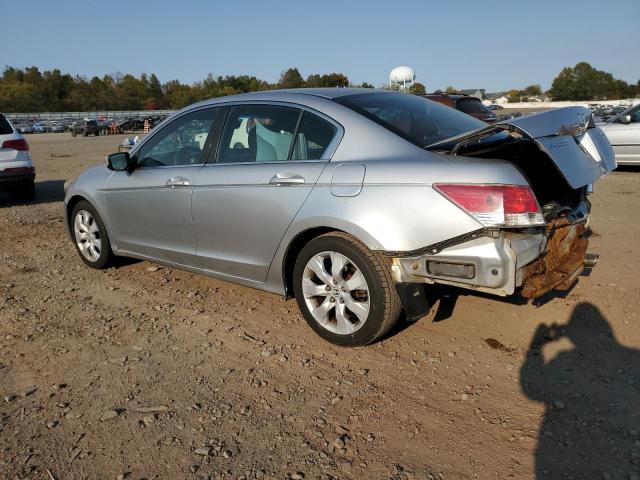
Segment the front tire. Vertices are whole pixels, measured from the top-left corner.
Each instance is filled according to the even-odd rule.
[[[381,253],[372,251],[352,236],[341,232],[333,232],[315,238],[301,249],[294,268],[294,292],[299,307],[308,324],[323,338],[334,344],[344,346],[361,346],[369,344],[387,333],[397,321],[401,310],[401,303],[393,282],[388,261]]]
[[[93,268],[100,269],[107,268],[111,263],[113,256],[108,235],[103,222],[95,208],[88,202],[83,200],[79,202],[74,206],[71,217],[71,226],[74,243],[79,254],[84,263]]]

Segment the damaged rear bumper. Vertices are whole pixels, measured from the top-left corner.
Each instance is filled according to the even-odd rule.
[[[510,230],[486,230],[479,232],[470,240],[466,240],[433,253],[435,249],[425,249],[430,253],[391,255],[392,273],[394,279],[399,285],[432,284],[445,284],[502,296],[514,294],[519,290],[523,297],[530,299],[537,298],[554,289],[569,289],[588,263],[592,267],[596,259],[587,253],[588,241],[586,234],[589,207],[588,202],[584,202],[569,214],[548,223],[545,227],[520,231]]]

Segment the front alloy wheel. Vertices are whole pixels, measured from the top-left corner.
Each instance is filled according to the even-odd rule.
[[[85,258],[91,262],[95,262],[99,259],[102,249],[102,242],[99,228],[95,220],[90,213],[84,210],[80,210],[76,214],[74,222],[74,232],[77,246],[79,251]]]
[[[105,227],[99,215],[92,205],[85,201],[80,201],[75,206],[72,213],[72,229],[76,247],[83,261],[91,267],[100,269],[108,266],[113,255],[111,250],[110,243]]]
[[[393,282],[389,263],[382,253],[369,250],[366,246],[350,235],[340,232],[332,232],[315,238],[302,248],[297,257],[293,274],[294,292],[300,310],[311,327],[323,338],[337,345],[358,346],[370,343],[381,337],[394,325],[400,314],[401,304]]]

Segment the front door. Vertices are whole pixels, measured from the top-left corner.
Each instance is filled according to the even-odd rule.
[[[220,140],[216,163],[204,166],[197,174],[194,189],[192,209],[199,265],[209,270],[230,276],[259,281],[265,281],[273,257],[289,225],[315,185],[330,156],[338,129],[335,125],[313,114],[294,108],[271,105],[239,105],[231,107]]]
[[[139,166],[132,172],[114,172],[107,184],[106,199],[109,218],[118,249],[140,255],[186,265],[190,264],[195,252],[193,225],[191,218],[191,200],[194,180],[198,171],[205,162],[218,109],[206,108],[181,115],[154,133],[133,156]]]

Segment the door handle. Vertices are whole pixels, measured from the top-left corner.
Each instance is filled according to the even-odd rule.
[[[289,173],[278,173],[270,179],[269,184],[276,185],[289,185],[304,184],[306,179],[300,175]]]
[[[172,188],[179,187],[185,187],[190,185],[190,184],[189,180],[183,177],[172,177],[166,181],[165,186]]]

